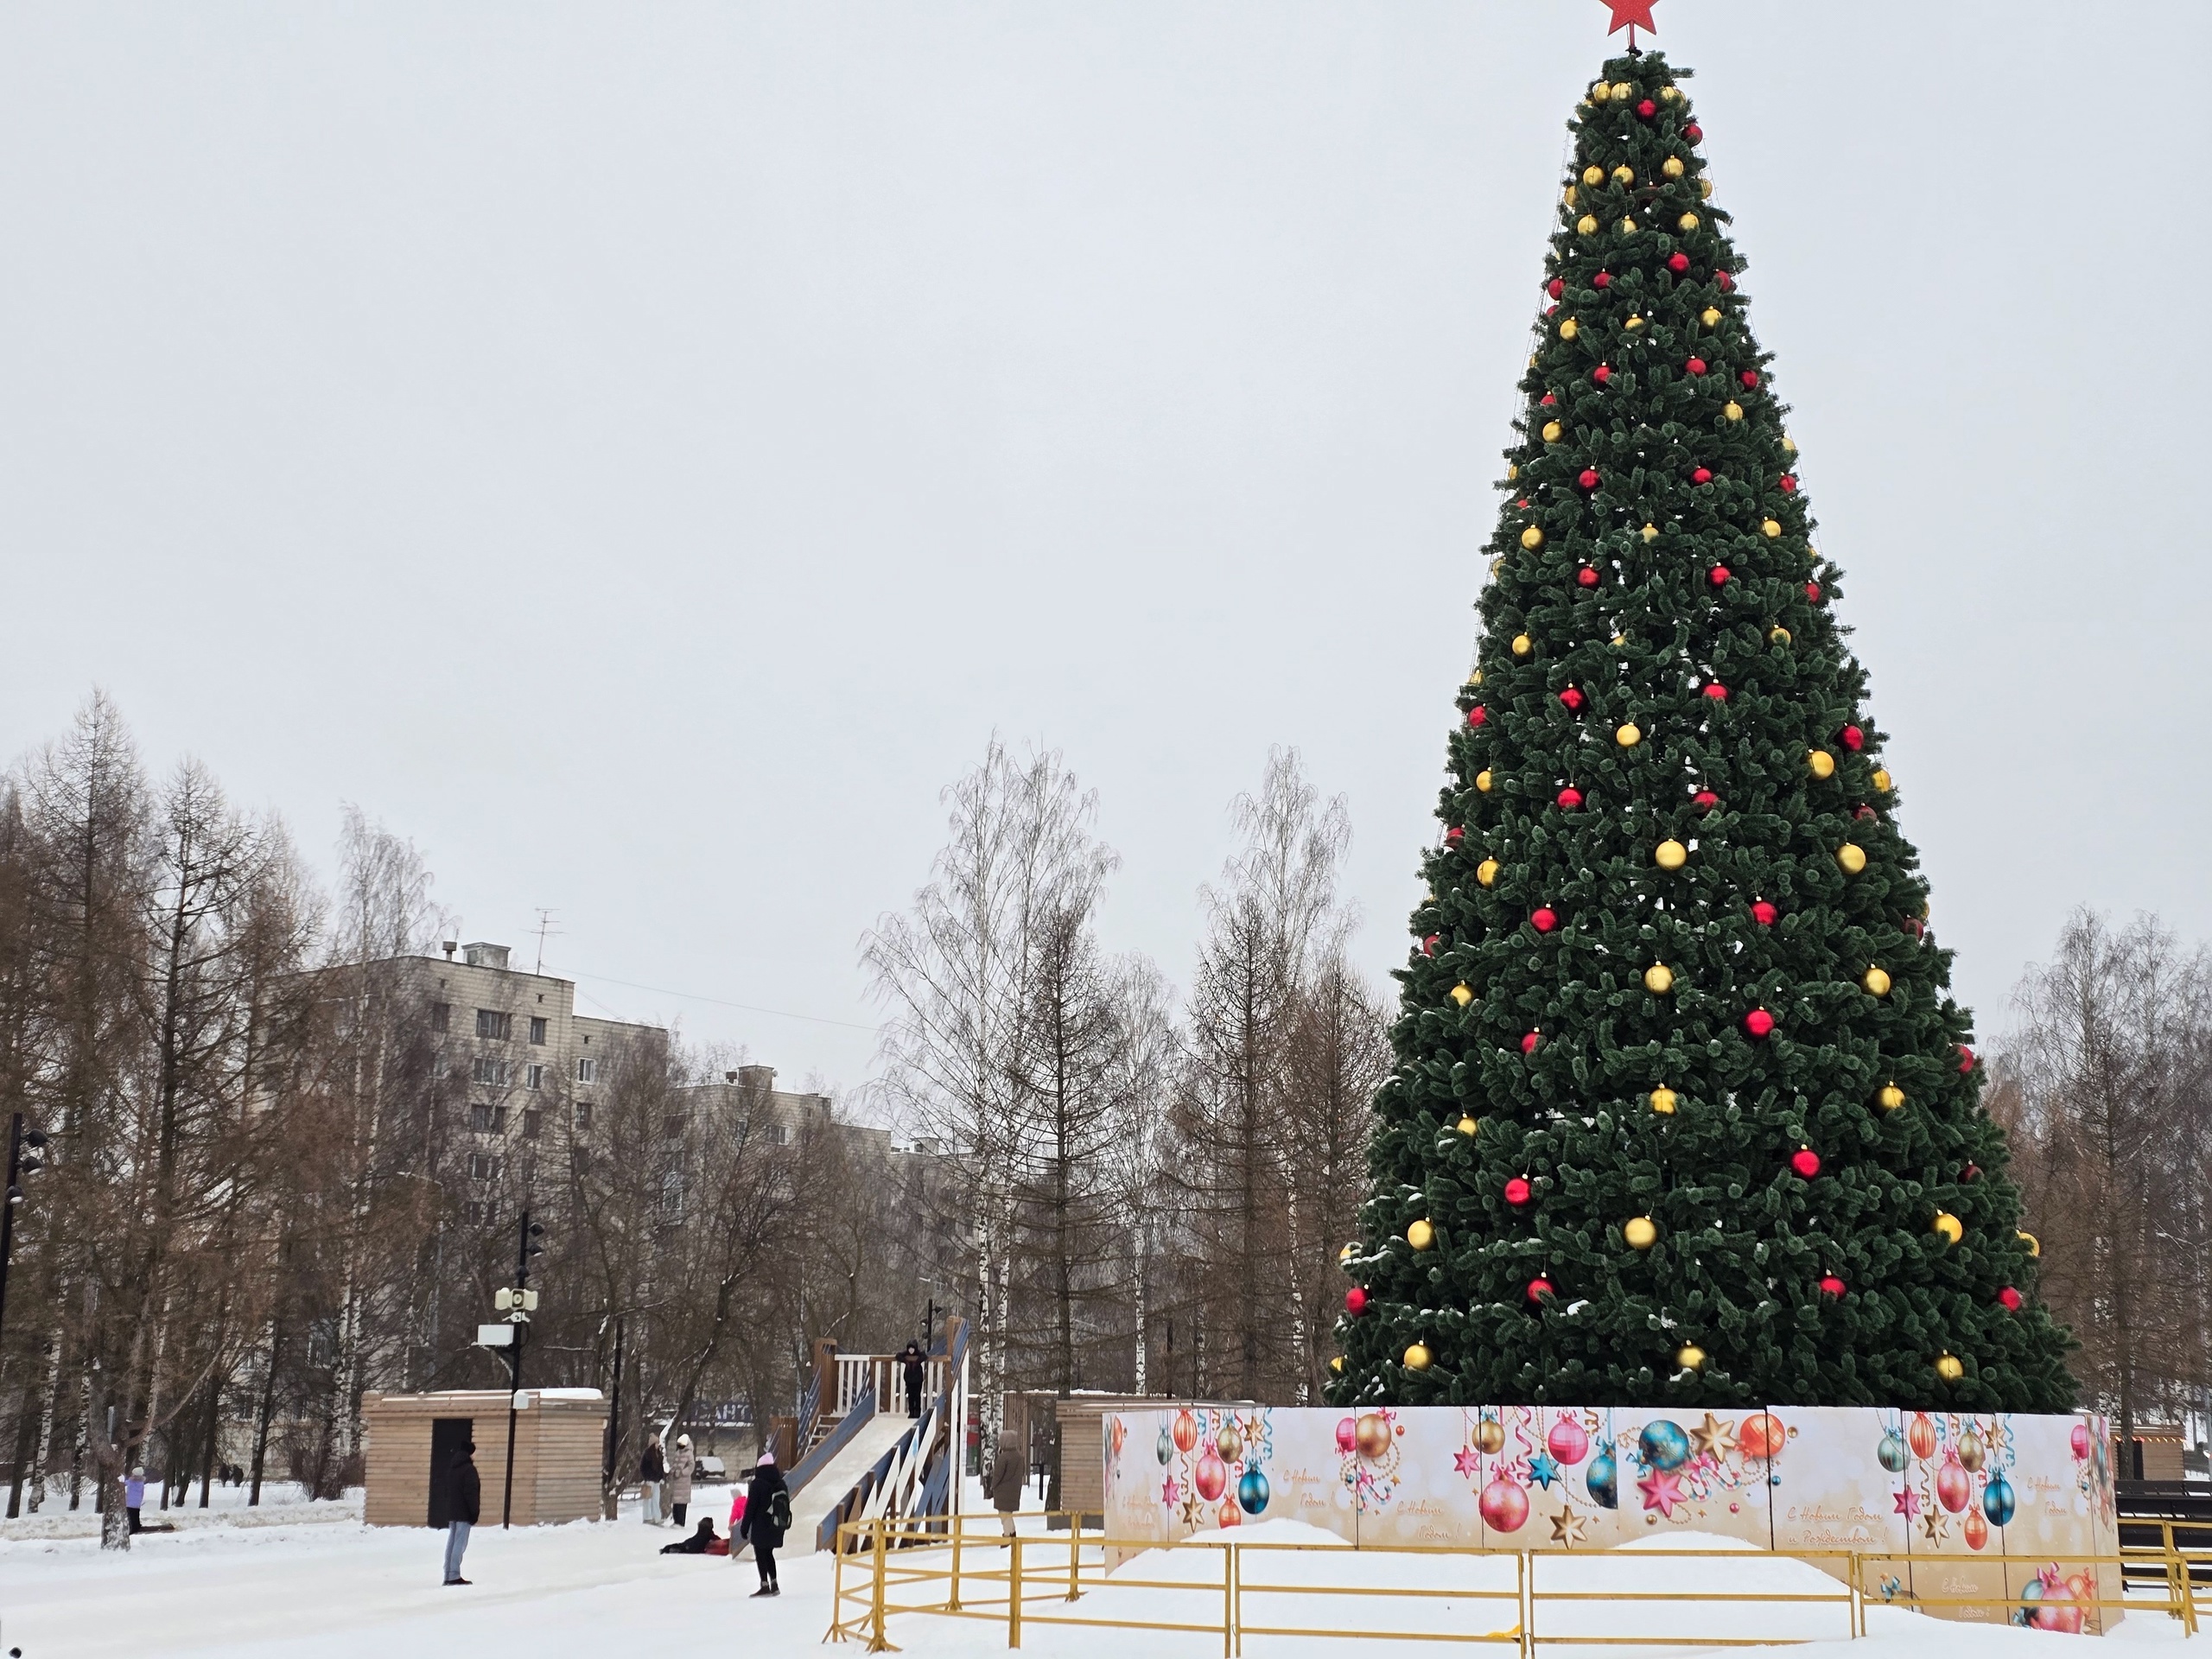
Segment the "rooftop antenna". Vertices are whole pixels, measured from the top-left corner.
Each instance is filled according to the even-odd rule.
[[[538,916],[537,964],[534,972],[542,976],[543,965],[543,949],[548,937],[563,937],[563,931],[553,925],[556,912],[552,908],[538,907],[536,912]]]

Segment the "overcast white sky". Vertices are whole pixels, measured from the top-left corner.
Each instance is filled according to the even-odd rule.
[[[541,905],[560,912],[548,969],[579,977],[584,1006],[743,1043],[787,1076],[861,1083],[874,1050],[857,938],[918,884],[942,834],[938,791],[1001,732],[1064,747],[1122,855],[1107,936],[1187,976],[1198,888],[1228,852],[1225,802],[1286,742],[1352,808],[1362,961],[1378,976],[1399,961],[1452,709],[1572,102],[1608,50],[1599,0],[1039,3],[60,3],[0,10],[0,753],[54,734],[94,683],[118,698],[156,769],[197,752],[246,804],[279,808],[326,867],[345,799],[418,841],[467,936],[524,944]],[[1949,945],[1985,1033],[2072,905],[2158,909],[2190,938],[2210,936],[2204,628],[2207,192],[2202,5],[1662,0],[1660,45],[1687,66],[1818,512]]]

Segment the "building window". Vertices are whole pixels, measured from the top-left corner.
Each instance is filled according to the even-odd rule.
[[[787,1144],[790,1137],[788,1127],[781,1122],[766,1125],[766,1135],[771,1144],[779,1146]]]
[[[543,1066],[539,1064],[531,1064],[525,1067],[525,1086],[527,1090],[534,1091],[541,1090],[543,1086]]]
[[[596,1058],[587,1057],[578,1058],[576,1068],[576,1080],[580,1083],[588,1084],[595,1082],[597,1077]]]
[[[449,1031],[451,1005],[442,1001],[430,1004],[430,1028],[435,1034],[444,1034]]]
[[[482,1225],[488,1217],[488,1206],[480,1201],[471,1200],[465,1205],[466,1221],[472,1225]]]
[[[529,1023],[529,1041],[534,1045],[543,1045],[547,1040],[547,1020],[543,1017],[532,1017]]]
[[[683,1214],[684,1193],[683,1175],[680,1170],[671,1169],[663,1174],[660,1185],[659,1206],[664,1219],[672,1224],[680,1223]]]
[[[677,1140],[682,1137],[684,1128],[684,1117],[680,1114],[670,1114],[664,1118],[664,1137],[670,1140]]]
[[[510,1061],[484,1057],[474,1058],[472,1071],[473,1081],[479,1084],[505,1087],[511,1082],[512,1068]]]
[[[469,1155],[469,1179],[480,1181],[492,1181],[498,1178],[501,1161],[496,1154],[474,1153]]]
[[[522,1117],[522,1133],[524,1138],[534,1139],[539,1135],[541,1124],[541,1113],[536,1109],[524,1109]]]
[[[476,1011],[476,1033],[477,1037],[505,1040],[511,1038],[512,1015],[504,1012],[480,1008]]]
[[[488,1104],[479,1103],[470,1106],[470,1127],[472,1131],[479,1133],[491,1133],[493,1128],[494,1108]]]
[[[580,1130],[588,1130],[592,1125],[593,1108],[591,1102],[578,1103],[575,1110],[575,1126]]]

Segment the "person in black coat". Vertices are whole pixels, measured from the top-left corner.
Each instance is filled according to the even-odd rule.
[[[752,1544],[760,1581],[755,1598],[779,1596],[774,1552],[780,1545],[791,1520],[787,1484],[775,1462],[772,1450],[761,1454],[750,1483],[744,1515],[740,1523],[738,1536]]]
[[[664,1554],[703,1554],[720,1552],[714,1548],[722,1541],[715,1532],[712,1517],[702,1517],[695,1532],[682,1540],[662,1548],[659,1553]]]
[[[926,1357],[917,1342],[911,1339],[899,1355],[909,1419],[917,1419],[920,1416],[922,1392],[926,1372]]]
[[[480,1510],[480,1478],[473,1462],[474,1443],[468,1441],[455,1452],[449,1476],[448,1537],[445,1553],[444,1583],[448,1586],[465,1586],[472,1582],[461,1576],[461,1565],[471,1529],[479,1520]]]

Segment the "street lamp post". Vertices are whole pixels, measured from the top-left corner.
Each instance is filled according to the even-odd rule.
[[[47,1137],[41,1130],[29,1125],[23,1112],[11,1114],[7,1176],[3,1203],[0,1201],[0,1325],[3,1325],[16,1209],[24,1201],[21,1181],[43,1166],[38,1154],[47,1144]]]
[[[537,1293],[526,1288],[531,1258],[543,1252],[535,1240],[543,1233],[543,1226],[531,1222],[526,1207],[519,1217],[518,1266],[514,1287],[499,1292],[495,1305],[507,1310],[514,1337],[508,1345],[511,1372],[511,1391],[502,1508],[502,1529],[511,1527],[512,1482],[518,1414],[522,1397],[523,1356],[529,1324],[528,1313],[537,1306]]]

